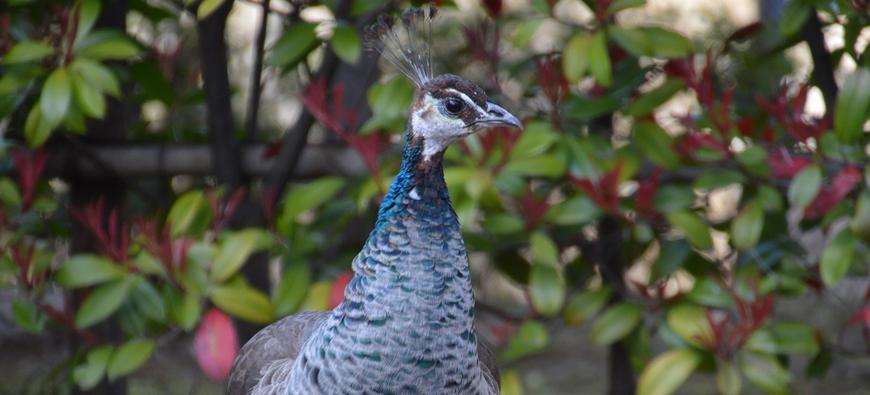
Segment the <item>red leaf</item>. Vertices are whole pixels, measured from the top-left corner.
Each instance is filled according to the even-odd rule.
[[[569,84],[561,68],[561,61],[553,54],[534,59],[537,72],[538,83],[541,87],[545,95],[554,107],[557,107],[562,101],[569,91]]]
[[[220,310],[212,308],[203,317],[194,337],[193,344],[196,360],[201,370],[212,380],[221,381],[225,380],[229,375],[230,370],[238,352],[238,342],[235,329],[229,317]]]
[[[862,176],[862,172],[857,167],[849,166],[836,175],[830,186],[824,187],[809,206],[804,210],[804,217],[808,219],[818,218],[823,216],[847,196],[857,184],[861,182]]]
[[[637,212],[644,215],[653,216],[657,214],[657,212],[653,204],[653,199],[658,188],[661,169],[657,168],[653,171],[651,176],[639,182],[639,186],[637,190],[635,202],[635,208]]]
[[[551,205],[546,201],[546,197],[539,199],[536,197],[531,189],[531,187],[527,186],[527,190],[525,194],[518,199],[518,208],[525,220],[527,229],[535,229],[549,209]]]
[[[617,162],[613,168],[596,181],[585,179],[581,179],[571,176],[571,181],[588,195],[589,198],[605,211],[614,214],[618,214],[619,204],[619,196],[618,192],[619,180],[619,176],[621,172],[622,162]]]
[[[330,309],[332,309],[339,305],[344,299],[344,292],[347,285],[353,277],[353,272],[349,271],[346,271],[337,278],[336,279],[331,286],[328,301],[328,305]]]
[[[41,149],[31,152],[21,149],[11,151],[19,177],[19,186],[22,193],[22,205],[25,210],[29,208],[33,200],[37,182],[44,169],[47,158],[45,151]]]
[[[754,36],[759,33],[763,30],[764,26],[761,22],[756,22],[740,28],[731,34],[726,40],[726,42],[739,42],[744,41]]]
[[[793,156],[785,149],[771,151],[768,156],[768,163],[771,170],[771,176],[774,178],[779,178],[790,179],[803,169],[803,168],[812,163],[812,159],[805,157],[797,156]]]

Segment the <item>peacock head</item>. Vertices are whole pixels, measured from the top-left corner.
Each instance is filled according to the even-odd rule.
[[[427,9],[410,9],[404,12],[398,24],[386,17],[382,17],[369,30],[369,44],[416,85],[416,95],[411,110],[409,133],[413,139],[421,139],[424,145],[423,156],[427,158],[444,150],[453,141],[489,127],[502,126],[522,128],[521,122],[512,114],[497,104],[490,102],[482,89],[474,83],[453,74],[433,76],[431,54],[431,25],[436,9],[431,7]]]

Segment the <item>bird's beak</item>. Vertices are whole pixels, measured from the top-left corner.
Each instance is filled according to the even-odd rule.
[[[487,117],[480,122],[490,126],[510,126],[522,129],[523,127],[522,123],[518,119],[518,118],[497,104],[491,102],[487,102]]]

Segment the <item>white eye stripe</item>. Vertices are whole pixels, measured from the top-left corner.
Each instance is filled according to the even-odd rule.
[[[464,100],[466,104],[477,110],[477,112],[483,115],[487,115],[484,110],[479,107],[469,96],[464,93],[451,88],[447,88],[446,91],[451,92],[456,94]]]

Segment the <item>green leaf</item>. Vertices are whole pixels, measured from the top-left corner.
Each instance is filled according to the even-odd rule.
[[[37,334],[41,332],[46,322],[46,316],[40,314],[36,305],[28,299],[22,298],[15,298],[12,303],[12,315],[14,320],[20,327],[28,332]]]
[[[502,374],[501,378],[500,387],[500,395],[523,395],[523,389],[521,380],[518,373],[517,373],[516,369],[511,369],[506,372]]]
[[[123,277],[126,272],[122,267],[101,256],[88,254],[74,255],[61,265],[55,277],[56,281],[63,286],[67,288],[78,288],[98,284]]]
[[[666,102],[678,92],[685,88],[685,82],[680,79],[667,79],[662,85],[643,94],[637,98],[625,108],[624,112],[626,115],[637,116],[644,116],[652,113],[661,105]]]
[[[69,75],[65,67],[60,67],[52,72],[46,80],[39,99],[41,121],[45,121],[49,128],[53,129],[58,126],[65,116],[69,108],[72,93]]]
[[[107,378],[111,381],[131,373],[143,365],[149,359],[155,348],[155,342],[145,339],[129,341],[120,346],[112,355],[107,367]]]
[[[716,281],[707,277],[697,279],[691,291],[686,296],[689,301],[699,304],[713,307],[726,308],[732,305],[731,295]]]
[[[231,233],[230,235],[223,239],[214,262],[211,269],[210,276],[211,280],[215,282],[223,282],[235,274],[243,265],[247,259],[252,253],[268,248],[272,245],[273,241],[271,234],[262,229],[254,228],[250,228]]]
[[[312,50],[317,46],[318,42],[315,33],[315,25],[310,23],[295,23],[288,28],[280,39],[273,45],[270,61],[273,65],[280,66],[288,70],[293,68]]]
[[[771,333],[776,345],[776,353],[799,353],[814,356],[820,351],[816,330],[808,324],[803,322],[777,322],[769,326],[768,329]]]
[[[663,28],[657,27],[645,27],[627,28],[616,26],[608,26],[608,33],[614,40],[627,51],[633,55],[666,58],[678,58],[688,56],[693,50],[692,44],[686,38],[679,34]]]
[[[850,228],[855,235],[866,241],[870,241],[870,191],[864,190],[858,197],[853,216],[850,222]],[[0,199],[2,199],[2,188],[0,188]]]
[[[712,239],[707,224],[697,215],[688,211],[677,211],[666,214],[666,216],[669,222],[675,227],[683,232],[686,238],[694,247],[702,250],[706,250],[712,248]]]
[[[688,304],[680,304],[668,309],[666,320],[670,329],[686,342],[699,347],[704,348],[705,341],[709,341],[714,339],[714,335],[711,327],[707,319],[705,308]]]
[[[691,255],[692,251],[688,243],[683,239],[667,240],[661,242],[659,253],[652,265],[650,277],[650,282],[654,282],[665,277],[670,275],[682,267],[687,258]]]
[[[494,214],[492,215],[487,215],[483,225],[487,232],[497,235],[503,235],[515,233],[520,231],[523,229],[524,225],[523,221],[515,216],[504,214]]]
[[[598,289],[588,290],[575,295],[567,302],[565,309],[565,321],[570,325],[580,325],[599,312],[605,305],[610,298],[612,292],[609,288],[603,287]]]
[[[731,225],[731,239],[734,246],[740,250],[748,250],[755,246],[758,242],[761,235],[764,223],[763,209],[761,204],[758,200],[753,200],[744,207],[733,221]]]
[[[205,231],[208,227],[211,220],[211,215],[210,204],[207,199],[204,192],[200,190],[194,190],[181,195],[173,204],[167,216],[167,221],[170,225],[171,231],[171,236],[174,238],[183,235],[197,235]]]
[[[273,317],[272,306],[267,296],[260,291],[241,282],[234,283],[215,287],[210,296],[210,300],[219,308],[229,314],[247,321],[254,323],[265,324],[271,322]]]
[[[549,335],[544,325],[537,321],[530,320],[523,323],[509,342],[502,356],[505,361],[511,361],[542,350],[549,344]]]
[[[361,39],[355,28],[352,26],[342,24],[337,26],[330,41],[330,45],[337,56],[346,63],[353,64],[358,61],[361,51]]]
[[[519,158],[510,160],[503,170],[513,172],[519,175],[528,176],[553,177],[558,177],[564,174],[566,169],[566,163],[562,158],[554,155],[541,155],[536,157],[524,158]]]
[[[94,289],[84,301],[76,313],[75,322],[76,327],[80,329],[88,327],[106,318],[116,311],[126,299],[134,282],[135,277],[129,276],[100,285]]]
[[[644,6],[646,4],[646,0],[615,0],[608,6],[607,10],[608,16],[620,11],[631,8],[640,7]]]
[[[160,261],[146,250],[142,250],[135,256],[131,262],[139,271],[140,273],[148,275],[159,275],[164,276],[167,274],[165,269]]]
[[[643,308],[636,304],[625,302],[614,305],[607,309],[603,315],[596,321],[591,330],[590,336],[593,343],[600,345],[606,345],[617,341],[628,335],[641,321],[643,317]]]
[[[74,368],[72,376],[73,380],[81,389],[86,390],[96,387],[102,379],[109,361],[114,349],[111,345],[102,345],[90,350],[85,357],[85,361]]]
[[[5,207],[20,208],[22,204],[22,199],[17,186],[9,177],[2,177],[0,180],[0,200],[4,205]]]
[[[870,69],[863,67],[858,67],[853,73],[847,76],[838,94],[834,118],[834,128],[839,141],[846,144],[858,142],[864,133],[864,125],[870,117]]]
[[[654,206],[661,212],[666,213],[688,209],[696,201],[695,193],[690,187],[681,185],[664,185],[658,189],[654,198]]]
[[[788,384],[791,380],[791,374],[788,369],[783,368],[775,357],[771,355],[749,352],[742,352],[740,360],[741,370],[748,380],[760,389],[769,394],[782,395],[789,394]]]
[[[710,190],[725,187],[734,184],[742,184],[745,180],[743,174],[735,170],[723,169],[710,169],[703,172],[693,183],[693,188]]]
[[[73,97],[77,106],[85,114],[93,118],[102,119],[105,114],[106,106],[105,100],[101,92],[99,91],[97,86],[84,79],[79,73],[72,73],[71,78],[73,93]]]
[[[701,361],[700,355],[689,349],[673,349],[659,355],[648,364],[639,377],[637,395],[668,395],[674,393],[691,374],[694,371]]]
[[[857,241],[852,232],[848,229],[843,229],[829,241],[822,253],[820,264],[820,271],[822,280],[825,285],[830,288],[834,286],[844,277],[852,263]]]
[[[536,263],[541,263],[555,267],[558,267],[560,261],[558,248],[551,238],[541,231],[535,231],[530,236],[530,244],[532,257],[532,261]]]
[[[558,140],[558,135],[549,122],[539,121],[533,121],[527,124],[519,138],[510,151],[511,158],[528,158],[537,156],[542,154]]]
[[[197,9],[197,18],[201,20],[206,18],[219,8],[226,0],[203,0]]]
[[[10,49],[3,58],[3,63],[7,64],[27,62],[41,59],[54,53],[54,48],[47,43],[35,41],[24,41],[17,44]]]
[[[192,292],[188,292],[181,295],[170,292],[163,297],[166,299],[165,305],[169,307],[169,312],[170,318],[182,328],[189,331],[194,328],[201,315],[202,306],[198,295]]]
[[[163,299],[155,287],[148,281],[140,276],[135,283],[130,297],[137,310],[143,315],[159,323],[165,322],[167,317],[167,309]]]
[[[101,0],[83,0],[79,2],[78,17],[78,23],[76,27],[76,41],[87,35],[91,30],[101,10]]]
[[[579,195],[551,207],[545,216],[548,221],[557,225],[576,225],[590,222],[598,218],[602,213],[601,209],[590,199],[584,195]]]
[[[83,58],[78,58],[70,64],[70,70],[73,75],[77,74],[85,81],[99,91],[104,92],[116,97],[120,96],[120,85],[117,79],[111,70],[105,66],[92,60]]]
[[[603,31],[598,31],[592,38],[588,53],[589,70],[591,74],[599,84],[606,87],[611,85],[612,81],[611,61],[608,53],[606,36]]]
[[[679,158],[673,148],[673,138],[663,129],[657,124],[653,122],[638,122],[634,128],[634,138],[637,145],[651,161],[666,169],[675,169],[679,164]]]
[[[529,45],[536,32],[537,32],[543,21],[539,19],[533,19],[531,20],[525,20],[519,23],[519,24],[512,34],[511,40],[514,47],[520,49],[526,49]]]
[[[782,15],[779,19],[779,30],[783,37],[790,37],[799,32],[812,12],[812,8],[808,2],[803,0],[792,0],[787,3]]]
[[[299,307],[305,298],[311,281],[311,274],[308,265],[304,263],[293,263],[286,267],[281,280],[278,284],[274,292],[272,299],[276,316],[281,317],[294,313]]]
[[[590,50],[592,43],[592,35],[586,32],[582,32],[574,35],[567,43],[564,49],[562,59],[562,67],[566,77],[570,82],[575,83],[581,79],[589,66]]]
[[[822,180],[822,172],[818,165],[812,164],[802,169],[794,178],[791,183],[788,190],[788,199],[791,205],[798,208],[803,208],[813,201],[821,188]]]
[[[534,264],[532,267],[529,284],[529,291],[531,302],[536,311],[545,316],[551,316],[557,314],[561,308],[564,300],[565,292],[565,282],[555,266],[544,264]]]
[[[303,185],[298,186],[291,188],[284,201],[281,214],[279,216],[279,223],[289,224],[295,222],[298,216],[304,212],[314,209],[331,199],[345,184],[344,180],[338,177],[324,177]]]
[[[739,369],[736,364],[730,361],[722,360],[718,360],[717,365],[716,378],[717,388],[722,395],[737,395],[741,394],[742,380]]]
[[[92,60],[122,60],[130,58],[137,55],[141,52],[141,47],[137,43],[127,36],[116,31],[107,29],[92,32],[83,38],[74,45],[74,51],[78,56],[88,58]]]

